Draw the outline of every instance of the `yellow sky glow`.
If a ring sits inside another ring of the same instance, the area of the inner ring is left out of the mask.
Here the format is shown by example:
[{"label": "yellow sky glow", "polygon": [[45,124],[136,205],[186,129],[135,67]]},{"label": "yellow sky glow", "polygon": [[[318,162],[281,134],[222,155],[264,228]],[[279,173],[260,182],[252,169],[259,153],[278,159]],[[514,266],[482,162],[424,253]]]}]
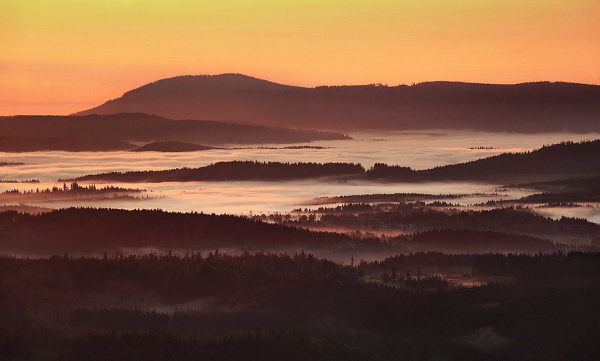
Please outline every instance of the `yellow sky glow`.
[{"label": "yellow sky glow", "polygon": [[544,80],[600,84],[600,1],[596,0],[413,0],[342,0],[282,0],[278,1],[242,0],[0,0],[0,114],[66,114],[95,106],[128,90],[157,79],[184,74],[212,74],[236,72],[289,84],[302,85],[385,83],[391,85],[432,80],[453,80],[496,83],[509,83]]}]

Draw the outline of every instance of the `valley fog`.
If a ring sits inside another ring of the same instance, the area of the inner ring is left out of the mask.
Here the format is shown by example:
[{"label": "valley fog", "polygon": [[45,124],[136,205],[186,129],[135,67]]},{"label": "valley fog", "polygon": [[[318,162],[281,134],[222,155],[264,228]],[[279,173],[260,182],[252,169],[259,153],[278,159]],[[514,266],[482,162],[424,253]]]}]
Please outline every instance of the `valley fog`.
[{"label": "valley fog", "polygon": [[[506,152],[521,152],[562,141],[575,141],[599,138],[599,133],[580,134],[568,133],[519,134],[477,132],[463,132],[439,130],[420,132],[371,132],[351,133],[351,140],[317,141],[305,144],[315,148],[287,149],[281,148],[300,144],[278,144],[254,146],[227,145],[222,149],[180,153],[116,151],[110,152],[46,152],[0,153],[1,161],[25,163],[0,168],[0,179],[22,180],[37,179],[41,183],[0,183],[0,191],[16,189],[31,190],[63,185],[56,180],[96,173],[133,170],[154,170],[184,167],[201,167],[218,161],[247,160],[293,162],[354,162],[370,168],[376,162],[406,166],[422,169],[478,159]],[[360,181],[330,182],[314,179],[310,180],[277,182],[259,181],[138,183],[128,184],[110,183],[116,186],[146,189],[145,200],[77,201],[30,201],[29,205],[53,208],[72,206],[110,207],[128,209],[151,209],[158,208],[169,211],[245,214],[288,212],[294,209],[308,207],[307,202],[316,197],[380,193],[403,193],[460,194],[483,193],[487,195],[454,199],[449,202],[468,205],[494,200],[519,197],[530,194],[532,191],[515,189],[496,191],[499,184],[455,182],[375,183]],[[582,217],[598,223],[600,212],[597,207],[542,208],[543,214],[557,219],[564,215]]]}]

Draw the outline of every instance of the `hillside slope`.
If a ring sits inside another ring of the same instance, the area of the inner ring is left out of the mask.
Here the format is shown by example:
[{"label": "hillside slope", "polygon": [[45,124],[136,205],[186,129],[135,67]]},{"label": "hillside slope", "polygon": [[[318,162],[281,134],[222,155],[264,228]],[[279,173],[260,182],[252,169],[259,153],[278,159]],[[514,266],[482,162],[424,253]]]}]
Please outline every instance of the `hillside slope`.
[{"label": "hillside slope", "polygon": [[546,146],[530,152],[516,153],[507,153],[463,163],[442,166],[424,170],[413,170],[407,167],[391,166],[379,163],[367,172],[367,177],[374,179],[387,179],[401,181],[463,180],[469,180],[499,182],[526,182],[543,181],[564,179],[578,176],[589,177],[600,175],[600,140],[579,143],[567,142]]},{"label": "hillside slope", "polygon": [[[277,127],[258,126],[203,120],[175,120],[139,113],[120,113],[118,114],[79,116],[14,116],[0,117],[0,136],[7,138],[1,151],[46,150],[104,150],[131,149],[136,147],[126,142],[139,142],[144,143],[160,141],[175,141],[209,145],[224,144],[260,144],[304,142],[318,140],[345,139],[344,135],[339,133],[310,130],[302,130]],[[76,147],[71,143],[76,143]]]}]

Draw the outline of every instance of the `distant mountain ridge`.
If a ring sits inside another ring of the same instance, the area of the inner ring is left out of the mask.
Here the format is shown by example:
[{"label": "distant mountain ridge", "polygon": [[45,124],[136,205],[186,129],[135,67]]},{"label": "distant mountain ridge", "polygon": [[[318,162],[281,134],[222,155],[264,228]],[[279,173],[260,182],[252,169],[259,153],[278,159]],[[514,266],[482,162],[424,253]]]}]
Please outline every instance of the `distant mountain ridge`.
[{"label": "distant mountain ridge", "polygon": [[223,74],[211,76],[181,76],[159,80],[129,91],[119,98],[111,100],[97,107],[77,113],[78,115],[129,112],[141,112],[176,119],[206,119],[276,126],[325,129],[469,129],[495,131],[535,132],[564,131],[583,132],[600,130],[600,86],[557,82],[539,82],[504,85],[437,81],[411,85],[388,86],[374,85],[302,87],[280,84],[239,74]]},{"label": "distant mountain ridge", "polygon": [[[231,91],[254,90],[280,90],[300,87],[289,86],[239,74],[223,74],[218,76],[202,75],[195,76],[191,75],[180,76],[158,80],[126,92],[122,96],[135,96],[144,92],[151,92],[155,90],[161,91],[169,91],[173,93],[184,93],[192,91]],[[199,87],[202,84],[205,88]]]}]

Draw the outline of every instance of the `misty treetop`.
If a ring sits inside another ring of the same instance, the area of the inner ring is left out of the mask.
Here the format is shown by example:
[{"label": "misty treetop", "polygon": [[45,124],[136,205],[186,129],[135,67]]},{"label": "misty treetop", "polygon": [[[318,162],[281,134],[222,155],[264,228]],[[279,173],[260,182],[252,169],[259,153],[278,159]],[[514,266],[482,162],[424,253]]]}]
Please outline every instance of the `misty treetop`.
[{"label": "misty treetop", "polygon": [[75,178],[75,180],[82,181],[104,180],[109,181],[132,182],[205,181],[250,180],[288,180],[321,177],[344,176],[361,175],[365,170],[360,164],[346,163],[293,163],[246,161],[229,161],[227,162],[218,162],[201,168],[183,168],[164,170],[118,172],[90,175]]},{"label": "misty treetop", "polygon": [[69,208],[33,215],[9,211],[0,213],[0,250],[4,252],[27,254],[41,254],[69,252],[91,253],[129,249],[140,251],[147,248],[193,250],[224,248],[235,250],[292,250],[305,249],[352,255],[386,255],[404,252],[437,250],[452,253],[519,252],[552,252],[571,249],[578,246],[559,245],[547,240],[529,236],[497,232],[456,229],[429,230],[412,235],[403,235],[392,237],[379,237],[371,234],[339,233],[328,231],[315,231],[278,224],[274,224],[239,216],[190,213],[174,213],[157,210],[132,210],[80,208]]},{"label": "misty treetop", "polygon": [[548,181],[561,180],[576,177],[596,177],[600,175],[600,140],[577,142],[565,142],[543,147],[529,152],[517,153],[504,153],[499,155],[463,163],[447,165],[423,170],[414,170],[408,167],[375,163],[373,167],[366,169],[361,164],[351,163],[319,163],[303,162],[297,163],[242,161],[219,162],[199,168],[181,168],[165,170],[114,172],[81,176],[73,179],[80,181],[160,182],[175,181],[187,182],[194,181],[259,180],[286,180],[328,177],[359,180],[409,182],[456,180],[467,181],[520,182]]}]

